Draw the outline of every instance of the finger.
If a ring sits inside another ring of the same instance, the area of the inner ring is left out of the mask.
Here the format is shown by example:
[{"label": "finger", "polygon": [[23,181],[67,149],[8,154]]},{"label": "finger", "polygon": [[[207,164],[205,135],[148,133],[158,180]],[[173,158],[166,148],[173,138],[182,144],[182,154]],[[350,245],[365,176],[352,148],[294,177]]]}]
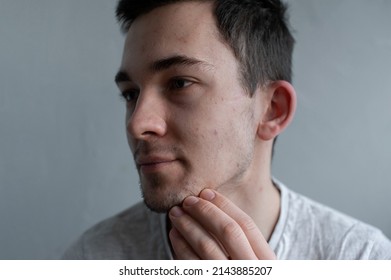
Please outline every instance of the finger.
[{"label": "finger", "polygon": [[258,259],[252,248],[245,234],[237,222],[211,202],[200,198],[191,196],[185,199],[183,203],[183,210],[190,215],[192,219],[198,222],[202,228],[211,233],[224,247],[232,259]]},{"label": "finger", "polygon": [[258,259],[274,259],[276,258],[275,254],[267,242],[257,226],[251,218],[243,211],[235,205],[232,201],[225,197],[221,194],[215,191],[209,189],[205,189],[200,193],[200,197],[206,200],[211,202],[237,222],[243,231],[247,238],[250,244]]},{"label": "finger", "polygon": [[196,221],[181,209],[180,207],[176,206],[171,209],[169,213],[169,217],[174,228],[176,228],[180,234],[185,240],[195,253],[202,259],[212,259],[216,260],[227,259],[226,255],[218,243],[211,234],[210,234]]},{"label": "finger", "polygon": [[174,258],[180,260],[198,260],[200,259],[191,247],[182,236],[178,231],[176,228],[172,228],[169,233],[169,236],[173,250],[175,255]]}]

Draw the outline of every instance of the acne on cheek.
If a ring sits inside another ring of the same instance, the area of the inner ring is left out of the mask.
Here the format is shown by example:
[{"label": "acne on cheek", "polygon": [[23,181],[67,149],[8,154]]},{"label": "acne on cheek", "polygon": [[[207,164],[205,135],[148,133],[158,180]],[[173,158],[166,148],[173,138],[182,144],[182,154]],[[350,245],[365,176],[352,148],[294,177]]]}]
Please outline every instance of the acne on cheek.
[{"label": "acne on cheek", "polygon": [[188,43],[188,39],[186,39],[186,36],[180,36],[179,38],[178,36],[178,41],[183,42],[181,43],[187,44]]}]

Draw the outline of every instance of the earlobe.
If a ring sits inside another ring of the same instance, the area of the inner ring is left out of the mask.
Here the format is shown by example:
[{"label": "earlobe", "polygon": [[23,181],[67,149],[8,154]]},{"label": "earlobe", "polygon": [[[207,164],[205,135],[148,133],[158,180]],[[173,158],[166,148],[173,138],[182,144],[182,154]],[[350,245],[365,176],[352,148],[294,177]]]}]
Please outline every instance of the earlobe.
[{"label": "earlobe", "polygon": [[283,81],[276,81],[271,83],[266,90],[266,98],[263,100],[267,103],[265,107],[266,108],[264,112],[263,117],[259,124],[258,129],[258,135],[262,140],[267,141],[274,139],[278,135],[289,125],[293,118],[296,108],[296,95],[295,91],[293,87],[289,82]]}]

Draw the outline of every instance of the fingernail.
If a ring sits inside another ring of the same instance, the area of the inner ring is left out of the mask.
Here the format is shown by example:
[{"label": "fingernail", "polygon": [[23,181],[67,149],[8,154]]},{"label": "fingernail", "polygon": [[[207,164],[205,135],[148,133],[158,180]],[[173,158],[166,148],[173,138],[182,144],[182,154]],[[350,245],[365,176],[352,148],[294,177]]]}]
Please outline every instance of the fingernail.
[{"label": "fingernail", "polygon": [[215,192],[209,189],[205,189],[201,192],[200,197],[206,200],[210,201],[214,199],[216,195]]},{"label": "fingernail", "polygon": [[184,206],[191,206],[196,204],[199,200],[199,198],[198,197],[190,196],[186,198],[183,203]]},{"label": "fingernail", "polygon": [[170,215],[171,215],[175,217],[179,217],[183,215],[184,214],[183,210],[179,207],[178,206],[174,206],[170,211]]}]

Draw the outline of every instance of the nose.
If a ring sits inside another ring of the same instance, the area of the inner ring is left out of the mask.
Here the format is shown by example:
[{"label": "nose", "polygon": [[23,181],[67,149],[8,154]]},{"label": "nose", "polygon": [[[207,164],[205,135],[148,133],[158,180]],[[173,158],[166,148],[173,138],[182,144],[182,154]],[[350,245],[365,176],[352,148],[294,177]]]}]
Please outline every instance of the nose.
[{"label": "nose", "polygon": [[140,94],[135,107],[133,111],[127,113],[127,131],[130,136],[135,139],[140,140],[147,140],[147,138],[156,137],[156,136],[160,137],[165,135],[167,130],[167,125],[165,119],[165,108],[163,100],[158,95],[151,92],[144,92]]}]

